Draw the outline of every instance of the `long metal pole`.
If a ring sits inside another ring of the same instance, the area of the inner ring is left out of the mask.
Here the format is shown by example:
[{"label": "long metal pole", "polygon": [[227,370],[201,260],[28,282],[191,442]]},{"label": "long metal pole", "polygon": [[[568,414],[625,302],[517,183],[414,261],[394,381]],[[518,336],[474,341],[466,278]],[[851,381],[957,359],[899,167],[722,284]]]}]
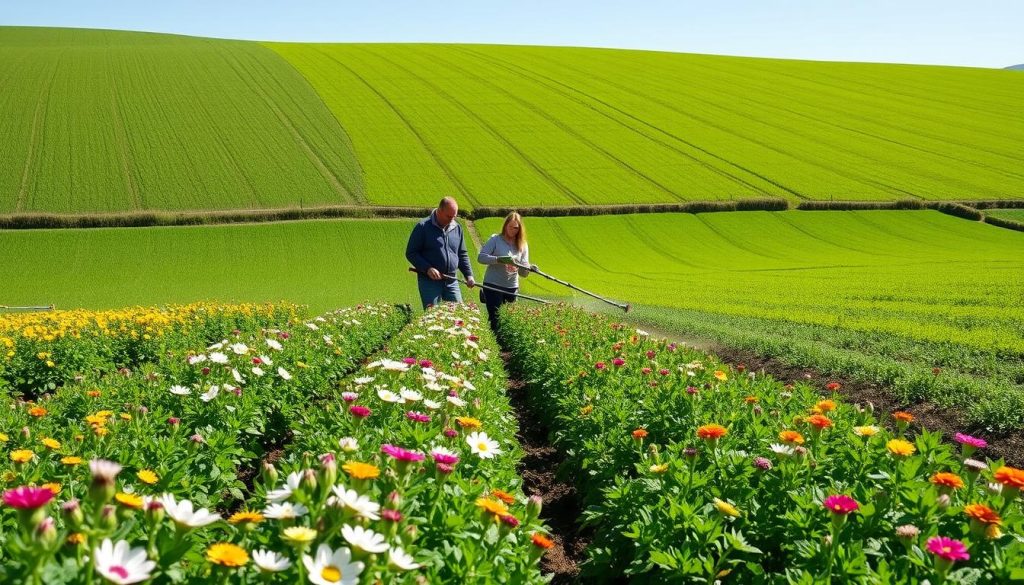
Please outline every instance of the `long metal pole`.
[{"label": "long metal pole", "polygon": [[[486,290],[490,290],[498,293],[510,295],[544,304],[548,304],[551,302],[544,299],[539,298],[519,293],[512,293],[499,289],[493,287],[483,283],[476,283],[476,286],[480,287]],[[443,277],[460,282],[468,286],[468,282],[463,279],[453,275],[441,273]],[[409,271],[419,274],[423,274],[414,267],[409,267]]]},{"label": "long metal pole", "polygon": [[567,287],[621,309],[625,312],[629,312],[631,305],[627,303],[619,303],[596,294],[580,288],[568,282],[545,273],[534,266],[529,266],[516,262],[512,262],[516,266],[528,270],[541,276]]}]

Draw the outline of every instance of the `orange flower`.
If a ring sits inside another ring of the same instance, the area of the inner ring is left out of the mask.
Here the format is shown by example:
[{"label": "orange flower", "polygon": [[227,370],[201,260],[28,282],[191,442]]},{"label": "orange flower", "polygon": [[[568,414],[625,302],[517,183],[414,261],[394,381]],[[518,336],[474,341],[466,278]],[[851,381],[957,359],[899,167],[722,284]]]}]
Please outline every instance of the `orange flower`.
[{"label": "orange flower", "polygon": [[755,396],[746,396],[743,401],[747,404],[753,404],[759,402],[759,398]]},{"label": "orange flower", "polygon": [[636,440],[641,440],[646,437],[647,437],[649,433],[646,429],[638,428],[631,432],[633,438]]},{"label": "orange flower", "polygon": [[722,381],[727,381],[728,377],[726,373],[724,371],[720,370],[716,370],[713,375],[717,380]]},{"label": "orange flower", "polygon": [[490,490],[490,495],[495,498],[502,501],[506,504],[511,505],[515,503],[515,497],[512,495],[504,491],[496,489]]},{"label": "orange flower", "polygon": [[807,417],[806,422],[817,428],[818,430],[822,430],[833,426],[832,420],[825,416],[816,414],[811,416]]},{"label": "orange flower", "polygon": [[963,510],[965,514],[970,518],[984,524],[996,525],[1000,524],[1001,519],[997,512],[996,512],[989,507],[983,504],[968,504]]},{"label": "orange flower", "polygon": [[374,465],[361,462],[354,461],[343,464],[342,469],[351,477],[358,480],[373,479],[379,477],[380,471],[378,467]]},{"label": "orange flower", "polygon": [[542,534],[538,533],[534,533],[531,537],[531,540],[534,545],[541,549],[549,549],[553,547],[554,543],[551,539]]},{"label": "orange flower", "polygon": [[931,483],[940,487],[954,489],[959,489],[965,486],[962,480],[957,474],[946,472],[941,472],[933,475],[930,479]]},{"label": "orange flower", "polygon": [[913,422],[914,418],[912,414],[902,411],[896,411],[892,413],[892,418],[899,422],[908,423]]},{"label": "orange flower", "polygon": [[727,428],[717,424],[709,424],[701,426],[697,429],[696,433],[699,438],[707,440],[713,440],[718,439],[726,435],[728,432]]},{"label": "orange flower", "polygon": [[834,401],[828,399],[820,401],[816,404],[816,408],[823,412],[829,412],[836,409],[837,405]]},{"label": "orange flower", "polygon": [[791,430],[785,430],[779,433],[779,439],[783,442],[789,444],[804,444],[804,437],[798,432]]},{"label": "orange flower", "polygon": [[87,391],[87,396],[95,398],[100,396],[101,395],[101,391],[97,390],[91,390]]},{"label": "orange flower", "polygon": [[48,412],[46,408],[38,406],[36,406],[29,409],[28,412],[29,415],[37,418],[45,416]]},{"label": "orange flower", "polygon": [[468,417],[457,417],[456,422],[463,428],[478,428],[482,427],[482,422],[476,418]]},{"label": "orange flower", "polygon": [[1013,487],[1024,491],[1024,470],[1022,470],[1007,466],[1002,466],[994,473],[994,479],[1005,486]]}]

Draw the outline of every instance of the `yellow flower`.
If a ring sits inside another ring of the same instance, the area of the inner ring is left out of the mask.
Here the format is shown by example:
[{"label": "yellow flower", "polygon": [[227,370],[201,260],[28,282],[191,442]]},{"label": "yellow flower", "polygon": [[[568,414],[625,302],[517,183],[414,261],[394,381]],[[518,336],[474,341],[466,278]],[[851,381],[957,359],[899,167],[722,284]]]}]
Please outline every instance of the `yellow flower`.
[{"label": "yellow flower", "polygon": [[669,467],[669,463],[663,463],[650,466],[650,471],[654,473],[661,474],[666,472]]},{"label": "yellow flower", "polygon": [[67,537],[66,542],[70,545],[78,545],[82,544],[86,542],[86,538],[84,534],[75,532],[71,534]]},{"label": "yellow flower", "polygon": [[915,446],[911,443],[902,439],[892,439],[887,444],[888,451],[895,456],[899,457],[903,457],[911,455],[916,452]]},{"label": "yellow flower", "polygon": [[114,414],[114,412],[109,410],[104,410],[96,413],[96,417],[97,416],[104,418],[108,418]]},{"label": "yellow flower", "polygon": [[38,418],[45,416],[48,412],[46,408],[38,406],[36,406],[29,409],[28,412],[29,415]]},{"label": "yellow flower", "polygon": [[61,463],[65,465],[72,466],[81,464],[83,461],[81,457],[73,456],[66,456],[61,459]]},{"label": "yellow flower", "polygon": [[143,501],[142,497],[136,494],[130,494],[128,493],[120,492],[115,495],[115,499],[120,503],[125,506],[132,509],[141,510],[143,506]]},{"label": "yellow flower", "polygon": [[55,496],[59,495],[62,489],[61,484],[53,482],[45,483],[40,487],[49,489]]},{"label": "yellow flower", "polygon": [[55,439],[49,438],[44,438],[40,441],[44,446],[52,450],[56,450],[61,447],[61,443]]},{"label": "yellow flower", "polygon": [[34,452],[30,450],[23,449],[21,450],[16,450],[11,452],[10,455],[11,460],[16,463],[26,463],[32,460],[35,456]]},{"label": "yellow flower", "polygon": [[580,412],[581,416],[586,416],[588,415],[593,411],[594,407],[592,404],[588,404],[580,408]]},{"label": "yellow flower", "polygon": [[239,567],[243,566],[248,562],[249,558],[247,551],[234,544],[228,543],[217,543],[208,547],[206,555],[208,560],[212,563],[228,567]]},{"label": "yellow flower", "polygon": [[132,421],[132,417],[130,414],[126,413],[122,413],[118,416],[123,420],[128,421]]},{"label": "yellow flower", "polygon": [[374,479],[380,476],[380,471],[375,465],[359,462],[347,462],[341,468],[354,479]]},{"label": "yellow flower", "polygon": [[714,373],[714,377],[720,381],[727,381],[728,377],[726,373],[724,371],[720,370],[716,370]]},{"label": "yellow flower", "polygon": [[261,513],[252,511],[244,511],[233,514],[228,520],[230,524],[235,524],[249,523],[256,524],[261,522],[265,519]]},{"label": "yellow flower", "polygon": [[738,518],[742,515],[736,507],[731,504],[716,497],[714,500],[714,506],[722,515]]},{"label": "yellow flower", "polygon": [[103,426],[98,426],[94,428],[94,431],[95,435],[100,436],[100,437],[105,436],[109,433],[109,429]]},{"label": "yellow flower", "polygon": [[482,428],[482,422],[476,418],[468,417],[457,417],[456,421],[461,427],[466,428]]},{"label": "yellow flower", "polygon": [[478,498],[474,504],[486,512],[498,517],[508,515],[509,511],[505,504],[497,500],[493,500],[488,498]]},{"label": "yellow flower", "polygon": [[107,421],[106,417],[94,414],[95,415],[89,415],[85,417],[86,422],[92,425],[104,425]]},{"label": "yellow flower", "polygon": [[5,443],[9,441],[9,438],[7,434],[1,433],[0,434],[0,442]]},{"label": "yellow flower", "polygon": [[153,485],[157,483],[159,478],[152,470],[146,469],[138,471],[137,476],[139,480],[148,485]]},{"label": "yellow flower", "polygon": [[853,428],[853,432],[858,436],[865,437],[871,437],[875,435],[880,431],[879,427],[872,425],[868,425],[866,426],[857,426]]},{"label": "yellow flower", "polygon": [[297,544],[306,544],[313,541],[317,535],[317,531],[303,526],[294,526],[284,529],[283,534],[285,539]]}]

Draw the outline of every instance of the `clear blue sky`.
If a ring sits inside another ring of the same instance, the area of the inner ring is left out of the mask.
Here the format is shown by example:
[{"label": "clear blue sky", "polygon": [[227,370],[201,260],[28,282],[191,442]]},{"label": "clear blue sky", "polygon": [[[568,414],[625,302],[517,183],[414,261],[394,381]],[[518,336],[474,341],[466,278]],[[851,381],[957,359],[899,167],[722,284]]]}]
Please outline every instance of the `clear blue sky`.
[{"label": "clear blue sky", "polygon": [[450,42],[618,47],[701,53],[810,59],[958,65],[999,68],[1024,62],[1024,0],[749,0],[642,0],[611,2],[600,0],[364,0],[225,1],[177,0],[164,1],[0,0],[0,25],[60,26],[153,31],[240,39],[337,42]]}]

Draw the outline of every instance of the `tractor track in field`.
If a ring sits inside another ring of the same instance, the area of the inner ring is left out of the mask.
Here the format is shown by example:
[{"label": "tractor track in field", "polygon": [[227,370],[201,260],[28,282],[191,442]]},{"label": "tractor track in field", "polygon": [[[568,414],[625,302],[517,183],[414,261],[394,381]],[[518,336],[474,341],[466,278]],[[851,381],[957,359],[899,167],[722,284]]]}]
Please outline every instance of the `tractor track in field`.
[{"label": "tractor track in field", "polygon": [[[423,77],[406,67],[373,51],[368,51],[376,57],[405,72],[422,83],[457,108],[481,128],[515,154],[523,163],[537,174],[546,182],[573,202],[583,205],[588,203],[566,185],[557,179],[524,152],[516,146],[505,136],[479,115],[454,96],[440,88],[434,83]],[[474,203],[475,207],[479,203]]]},{"label": "tractor track in field", "polygon": [[381,91],[348,65],[329,53],[321,49],[315,49],[322,55],[346,71],[354,77],[375,95],[402,123],[406,128],[416,139],[430,157],[447,178],[458,190],[460,195],[470,202],[474,208],[480,204],[450,166],[445,162],[438,152],[415,126],[409,118],[390,100]]},{"label": "tractor track in field", "polygon": [[61,54],[54,63],[52,72],[47,83],[40,91],[33,117],[32,127],[26,159],[15,204],[14,211],[19,212],[24,210],[29,188],[31,171],[40,145],[43,125],[45,125],[46,111],[49,100],[50,93],[57,75]]}]

